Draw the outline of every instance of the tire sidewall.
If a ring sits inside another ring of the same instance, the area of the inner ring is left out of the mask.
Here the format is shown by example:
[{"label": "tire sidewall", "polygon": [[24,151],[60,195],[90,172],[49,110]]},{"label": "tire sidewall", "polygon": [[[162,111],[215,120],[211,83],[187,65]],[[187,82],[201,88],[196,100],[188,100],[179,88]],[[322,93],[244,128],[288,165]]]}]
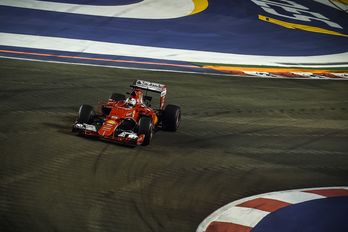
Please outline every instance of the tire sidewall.
[{"label": "tire sidewall", "polygon": [[95,115],[95,113],[92,106],[88,105],[81,105],[79,109],[78,115],[78,119],[76,120],[80,123],[90,123],[92,122]]},{"label": "tire sidewall", "polygon": [[145,136],[144,140],[142,144],[144,146],[149,145],[151,141],[153,136],[153,126],[151,118],[146,116],[142,116],[139,121],[139,134],[144,134]]},{"label": "tire sidewall", "polygon": [[165,130],[170,131],[175,131],[179,128],[181,120],[181,109],[179,106],[173,105],[167,105],[164,111],[163,125]]}]

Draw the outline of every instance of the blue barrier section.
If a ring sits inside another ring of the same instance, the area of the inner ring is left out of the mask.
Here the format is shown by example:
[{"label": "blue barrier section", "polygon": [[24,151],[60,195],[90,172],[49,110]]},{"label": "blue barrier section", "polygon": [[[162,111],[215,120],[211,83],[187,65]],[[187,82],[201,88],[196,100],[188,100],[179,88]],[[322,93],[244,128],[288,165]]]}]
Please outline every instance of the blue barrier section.
[{"label": "blue barrier section", "polygon": [[293,231],[311,232],[348,231],[348,223],[347,219],[348,211],[348,197],[330,197],[328,198],[320,199],[297,204],[286,207],[268,215],[252,229],[252,232],[295,232]]},{"label": "blue barrier section", "polygon": [[[306,22],[272,15],[266,12],[259,6],[250,0],[211,0],[207,9],[201,13],[180,18],[163,20],[147,20],[91,16],[35,10],[11,7],[0,7],[0,32],[48,36],[101,41],[136,45],[206,51],[253,55],[292,56],[304,56],[334,54],[348,51],[348,38],[346,37],[290,29],[257,19],[259,14],[292,23],[303,24],[333,30],[341,33],[348,34],[348,14],[325,5],[309,0],[293,0],[309,8],[311,12],[317,12],[343,27],[343,29],[333,28],[319,20],[313,20]],[[289,15],[293,14],[286,11],[281,7],[271,6],[279,13]],[[114,1],[102,0],[100,4],[110,4]],[[136,1],[124,0],[118,3],[133,3]],[[77,0],[63,1],[77,3]]]}]

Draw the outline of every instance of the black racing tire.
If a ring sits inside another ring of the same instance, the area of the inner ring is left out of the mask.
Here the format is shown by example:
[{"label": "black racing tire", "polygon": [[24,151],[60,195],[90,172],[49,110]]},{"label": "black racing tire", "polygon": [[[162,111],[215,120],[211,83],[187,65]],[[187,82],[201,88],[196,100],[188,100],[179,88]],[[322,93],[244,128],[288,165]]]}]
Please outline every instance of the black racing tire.
[{"label": "black racing tire", "polygon": [[179,127],[181,120],[181,110],[179,106],[173,105],[167,105],[165,108],[163,116],[163,126],[165,130],[170,131],[176,131]]},{"label": "black racing tire", "polygon": [[111,94],[110,99],[114,100],[115,101],[119,101],[126,100],[126,96],[124,94],[116,93],[112,93],[112,96]]},{"label": "black racing tire", "polygon": [[80,106],[78,114],[77,122],[82,124],[85,123],[89,123],[93,122],[93,120],[95,116],[95,112],[92,106],[83,104],[83,105]]},{"label": "black racing tire", "polygon": [[144,116],[140,118],[139,123],[139,127],[138,134],[144,134],[145,136],[144,140],[142,144],[144,146],[149,145],[152,139],[153,133],[153,125],[152,120],[150,117]]}]

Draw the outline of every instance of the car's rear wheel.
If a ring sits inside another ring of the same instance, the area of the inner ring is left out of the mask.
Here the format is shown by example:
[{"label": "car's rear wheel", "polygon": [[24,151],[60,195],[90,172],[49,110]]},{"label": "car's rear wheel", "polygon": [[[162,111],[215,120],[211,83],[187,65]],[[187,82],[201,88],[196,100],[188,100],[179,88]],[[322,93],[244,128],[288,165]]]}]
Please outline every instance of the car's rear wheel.
[{"label": "car's rear wheel", "polygon": [[126,96],[124,94],[116,93],[112,93],[112,96],[111,94],[110,99],[115,100],[113,101],[117,101],[126,100]]},{"label": "car's rear wheel", "polygon": [[93,120],[95,116],[95,112],[92,106],[83,104],[85,105],[81,105],[78,113],[78,117],[77,122],[82,124],[85,123],[89,123],[93,122]]},{"label": "car's rear wheel", "polygon": [[142,144],[144,146],[150,144],[153,134],[153,128],[152,119],[149,117],[144,116],[140,118],[139,123],[139,127],[138,134],[144,134],[145,136],[144,140]]},{"label": "car's rear wheel", "polygon": [[173,105],[167,105],[165,108],[163,118],[163,125],[165,130],[172,131],[176,131],[178,128],[180,124],[181,120],[181,110],[179,106]]}]

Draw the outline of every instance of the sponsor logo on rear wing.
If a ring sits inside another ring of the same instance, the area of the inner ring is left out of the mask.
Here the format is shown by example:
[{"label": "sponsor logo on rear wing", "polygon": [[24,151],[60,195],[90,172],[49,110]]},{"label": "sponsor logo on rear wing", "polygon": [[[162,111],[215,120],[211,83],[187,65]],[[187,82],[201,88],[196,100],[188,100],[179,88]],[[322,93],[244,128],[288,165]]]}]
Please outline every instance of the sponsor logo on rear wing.
[{"label": "sponsor logo on rear wing", "polygon": [[166,86],[162,84],[151,82],[140,80],[135,80],[131,86],[131,87],[135,88],[139,88],[145,90],[161,93],[161,96],[164,96],[166,93]]}]

